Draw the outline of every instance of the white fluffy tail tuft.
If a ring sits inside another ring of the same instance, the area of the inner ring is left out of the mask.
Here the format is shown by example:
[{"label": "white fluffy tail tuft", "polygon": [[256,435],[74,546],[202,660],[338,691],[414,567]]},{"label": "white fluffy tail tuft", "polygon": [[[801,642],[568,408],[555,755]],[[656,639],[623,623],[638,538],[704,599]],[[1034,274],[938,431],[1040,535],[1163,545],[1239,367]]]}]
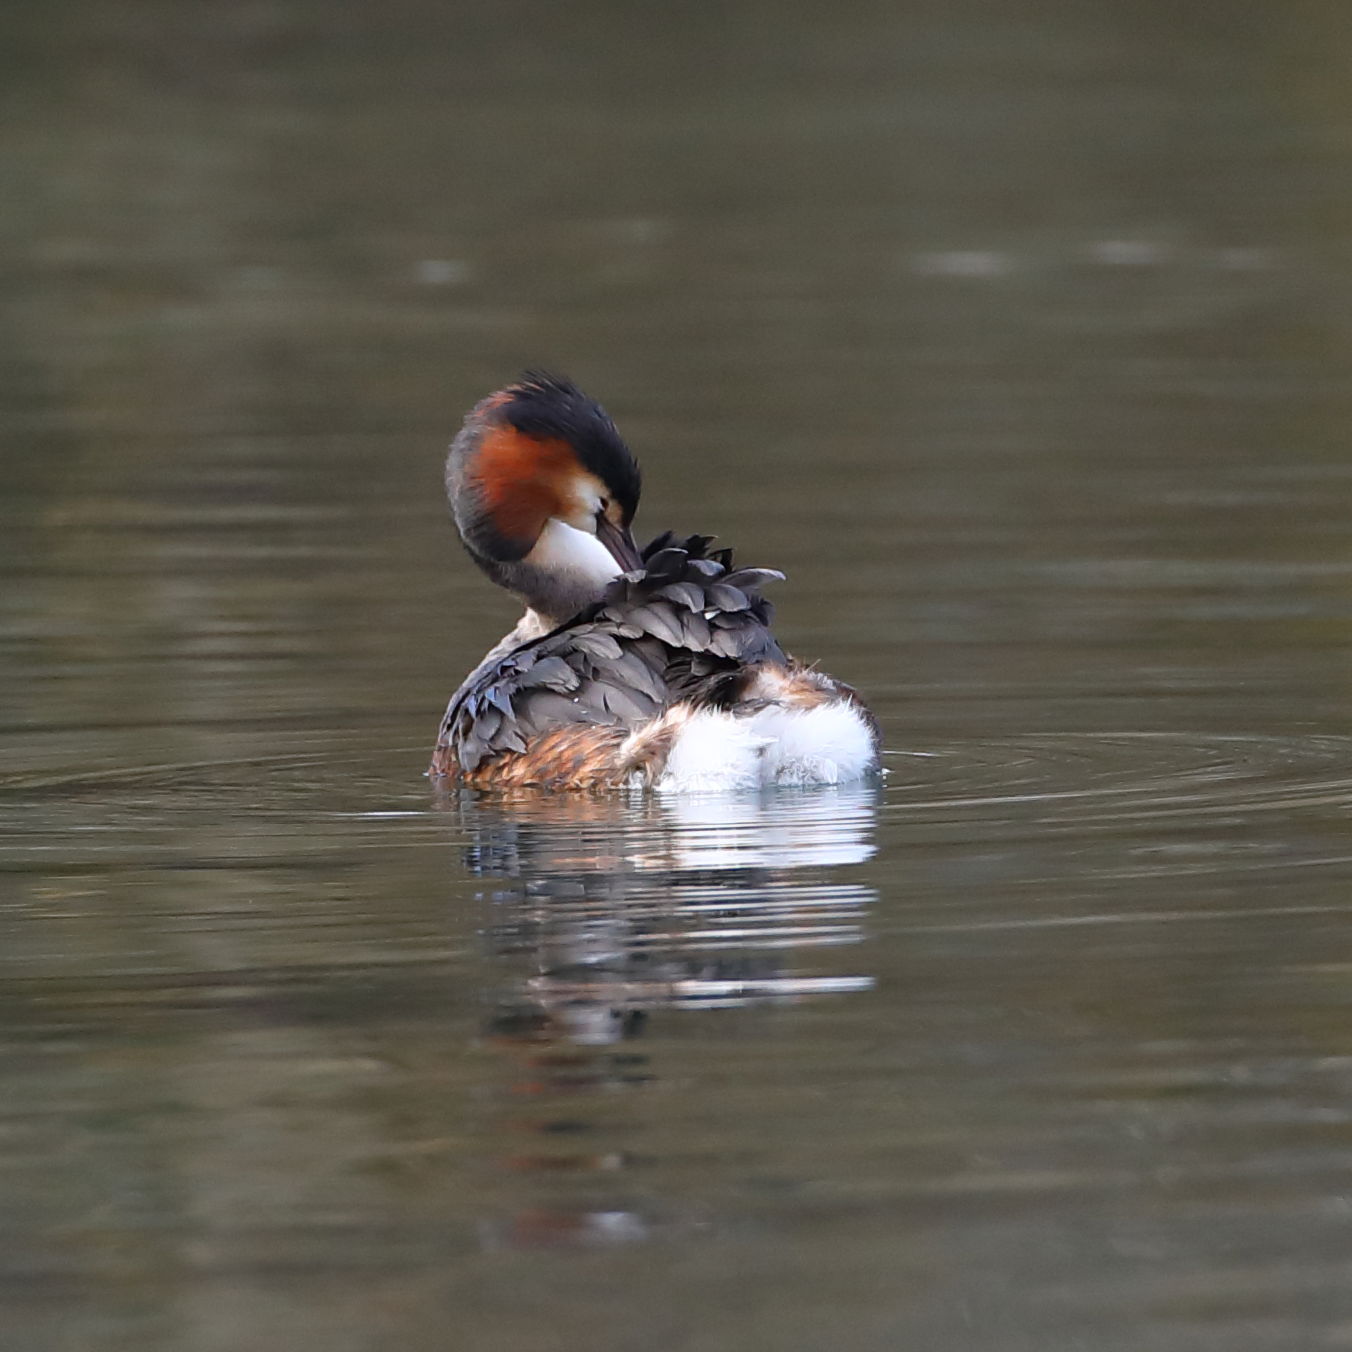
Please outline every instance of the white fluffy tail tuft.
[{"label": "white fluffy tail tuft", "polygon": [[841,700],[799,710],[773,704],[743,718],[724,711],[705,710],[691,716],[676,734],[657,788],[669,792],[720,792],[751,789],[773,784],[804,785],[845,783],[862,779],[876,767],[874,739],[867,721],[854,704]]}]

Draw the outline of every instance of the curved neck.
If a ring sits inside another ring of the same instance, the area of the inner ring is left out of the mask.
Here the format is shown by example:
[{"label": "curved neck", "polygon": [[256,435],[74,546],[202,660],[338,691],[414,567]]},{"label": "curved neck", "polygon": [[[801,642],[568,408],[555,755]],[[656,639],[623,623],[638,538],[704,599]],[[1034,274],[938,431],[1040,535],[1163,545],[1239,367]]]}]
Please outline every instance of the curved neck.
[{"label": "curved neck", "polygon": [[495,580],[522,597],[532,612],[554,628],[599,600],[609,582],[621,575],[621,567],[596,536],[551,516],[530,552],[519,562],[497,564],[494,569]]}]

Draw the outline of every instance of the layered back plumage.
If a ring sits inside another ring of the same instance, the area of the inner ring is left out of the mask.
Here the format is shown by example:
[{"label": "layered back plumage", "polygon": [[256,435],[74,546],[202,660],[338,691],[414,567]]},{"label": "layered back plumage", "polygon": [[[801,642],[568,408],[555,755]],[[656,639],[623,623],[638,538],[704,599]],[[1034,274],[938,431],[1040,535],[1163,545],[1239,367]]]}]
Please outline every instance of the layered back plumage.
[{"label": "layered back plumage", "polygon": [[769,569],[733,568],[731,550],[709,551],[710,537],[694,536],[677,541],[668,532],[644,550],[644,571],[616,578],[596,605],[549,633],[503,653],[471,675],[453,697],[442,724],[431,771],[472,780],[498,758],[513,754],[521,783],[547,783],[583,773],[585,757],[609,757],[607,776],[612,782],[644,769],[643,758],[655,749],[636,745],[627,761],[622,748],[630,733],[679,703],[708,708],[732,707],[741,697],[748,675],[762,663],[788,661],[770,631],[772,609],[760,588],[783,575]]}]

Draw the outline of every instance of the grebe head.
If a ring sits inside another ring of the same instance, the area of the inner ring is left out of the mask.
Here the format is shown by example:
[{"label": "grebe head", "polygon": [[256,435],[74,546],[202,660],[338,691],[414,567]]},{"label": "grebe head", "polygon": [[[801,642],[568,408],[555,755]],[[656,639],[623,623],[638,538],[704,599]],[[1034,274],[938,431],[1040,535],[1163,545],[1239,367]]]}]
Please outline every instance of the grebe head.
[{"label": "grebe head", "polygon": [[610,579],[643,565],[630,530],[640,493],[639,467],[604,410],[569,382],[538,372],[526,372],[521,381],[487,397],[472,409],[451,446],[446,472],[447,489],[457,527],[470,554],[495,582],[519,594],[541,617],[559,624],[598,599]]}]

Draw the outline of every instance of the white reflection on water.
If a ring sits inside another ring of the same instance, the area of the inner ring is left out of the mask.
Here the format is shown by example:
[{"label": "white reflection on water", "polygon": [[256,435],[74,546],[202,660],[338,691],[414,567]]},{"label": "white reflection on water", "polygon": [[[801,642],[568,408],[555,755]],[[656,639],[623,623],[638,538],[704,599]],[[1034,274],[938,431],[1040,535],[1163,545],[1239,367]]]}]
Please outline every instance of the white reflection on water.
[{"label": "white reflection on water", "polygon": [[869,989],[869,975],[816,972],[807,959],[815,949],[857,942],[874,889],[823,871],[863,862],[874,853],[875,791],[858,787],[749,797],[702,797],[679,800],[540,799],[506,804],[460,803],[470,871],[493,882],[479,895],[492,906],[488,937],[494,952],[524,957],[513,992],[498,992],[519,1024],[525,1004],[558,1035],[589,1046],[619,1041],[656,1008],[719,1008]]},{"label": "white reflection on water", "polygon": [[[467,839],[466,865],[484,884],[478,895],[486,913],[485,935],[498,979],[486,993],[484,1043],[499,1052],[508,1077],[501,1137],[541,1141],[498,1160],[512,1174],[537,1184],[479,1228],[484,1248],[630,1244],[663,1230],[663,1202],[629,1182],[633,1158],[626,1148],[598,1149],[591,1137],[606,1103],[662,1100],[661,1084],[681,1075],[669,1065],[678,1048],[653,1022],[669,1011],[722,1011],[784,1005],[871,989],[872,976],[828,965],[827,951],[859,942],[875,891],[840,873],[874,854],[876,791],[858,787],[677,800],[545,798],[502,804],[465,799],[456,804]],[[558,1187],[560,1175],[573,1179],[582,1195]]]}]

